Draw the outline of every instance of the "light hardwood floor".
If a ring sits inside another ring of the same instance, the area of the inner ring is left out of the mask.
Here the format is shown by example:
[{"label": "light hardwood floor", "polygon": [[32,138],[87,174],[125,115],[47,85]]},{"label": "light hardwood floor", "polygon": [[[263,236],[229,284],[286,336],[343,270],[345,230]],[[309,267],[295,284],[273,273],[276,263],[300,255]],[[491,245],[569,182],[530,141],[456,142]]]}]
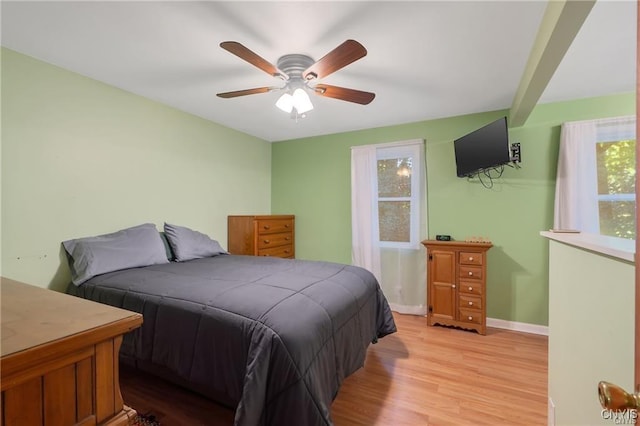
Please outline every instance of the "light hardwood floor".
[{"label": "light hardwood floor", "polygon": [[[359,425],[545,425],[547,421],[547,337],[489,328],[486,336],[451,328],[426,326],[426,318],[394,314],[399,331],[370,346],[365,366],[345,380],[332,407],[332,416],[336,426]],[[152,412],[164,426],[181,425],[232,425],[233,412],[193,393],[169,385],[162,381],[123,367],[121,374],[121,385],[124,401],[142,413]]]}]

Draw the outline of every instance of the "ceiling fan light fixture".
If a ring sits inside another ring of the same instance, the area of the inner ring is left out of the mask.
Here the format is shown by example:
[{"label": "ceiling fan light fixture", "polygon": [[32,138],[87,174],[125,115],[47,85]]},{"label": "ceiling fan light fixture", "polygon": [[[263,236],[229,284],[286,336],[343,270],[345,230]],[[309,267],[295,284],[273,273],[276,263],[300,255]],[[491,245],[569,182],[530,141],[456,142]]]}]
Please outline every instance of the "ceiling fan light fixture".
[{"label": "ceiling fan light fixture", "polygon": [[276,103],[276,106],[283,111],[290,114],[295,107],[297,114],[303,114],[313,109],[314,108],[308,95],[305,90],[301,88],[297,88],[292,94],[286,93],[281,96]]}]

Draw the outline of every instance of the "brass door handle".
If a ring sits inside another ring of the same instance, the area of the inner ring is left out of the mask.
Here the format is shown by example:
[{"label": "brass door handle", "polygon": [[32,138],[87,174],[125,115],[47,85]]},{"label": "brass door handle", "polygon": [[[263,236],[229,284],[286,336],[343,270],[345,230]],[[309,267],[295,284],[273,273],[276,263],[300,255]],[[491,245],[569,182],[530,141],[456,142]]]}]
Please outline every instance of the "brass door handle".
[{"label": "brass door handle", "polygon": [[598,385],[598,394],[600,402],[603,408],[614,411],[621,411],[640,408],[640,393],[634,393],[630,394],[618,386],[609,382],[601,381]]}]

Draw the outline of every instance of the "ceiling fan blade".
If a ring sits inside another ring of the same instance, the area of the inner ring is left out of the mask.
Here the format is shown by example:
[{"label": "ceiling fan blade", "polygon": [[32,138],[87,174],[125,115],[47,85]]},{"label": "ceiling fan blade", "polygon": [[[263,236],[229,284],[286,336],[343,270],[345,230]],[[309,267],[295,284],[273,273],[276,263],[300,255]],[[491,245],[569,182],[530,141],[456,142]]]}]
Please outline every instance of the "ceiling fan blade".
[{"label": "ceiling fan blade", "polygon": [[367,50],[358,42],[354,40],[347,40],[312,65],[303,72],[303,76],[305,80],[311,80],[315,78],[319,79],[327,76],[357,60],[367,55]]},{"label": "ceiling fan blade", "polygon": [[315,93],[322,96],[333,98],[365,105],[369,104],[375,97],[375,93],[367,92],[358,90],[323,84],[317,84],[314,88]]},{"label": "ceiling fan blade", "polygon": [[220,42],[220,47],[235,55],[269,74],[273,76],[282,78],[286,80],[287,76],[282,72],[278,68],[238,42],[232,41],[226,41],[221,43]]},{"label": "ceiling fan blade", "polygon": [[217,96],[223,98],[231,98],[248,95],[256,94],[265,93],[280,89],[279,87],[260,87],[258,88],[248,89],[228,92],[218,93]]}]

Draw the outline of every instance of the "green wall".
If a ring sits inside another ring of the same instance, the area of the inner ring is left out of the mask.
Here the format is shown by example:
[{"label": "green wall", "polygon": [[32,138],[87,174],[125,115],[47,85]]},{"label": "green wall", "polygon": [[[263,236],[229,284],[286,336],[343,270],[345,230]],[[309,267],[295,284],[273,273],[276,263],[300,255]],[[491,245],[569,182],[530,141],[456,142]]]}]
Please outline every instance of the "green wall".
[{"label": "green wall", "polygon": [[548,319],[548,246],[538,233],[552,226],[556,167],[561,122],[635,113],[635,96],[631,94],[620,95],[541,105],[536,108],[524,127],[510,129],[510,141],[521,143],[523,161],[519,170],[508,168],[491,189],[486,189],[479,182],[456,177],[453,140],[501,116],[508,115],[508,111],[495,111],[367,130],[274,143],[272,151],[272,212],[296,214],[296,253],[299,258],[326,260],[347,263],[351,262],[350,172],[350,146],[389,142],[419,138],[426,140],[428,219],[428,233],[432,238],[437,234],[449,234],[460,241],[471,235],[489,237],[494,244],[488,255],[488,278],[487,311],[488,317],[546,326]]},{"label": "green wall", "polygon": [[271,145],[264,141],[6,49],[2,49],[2,111],[2,171],[2,276],[57,290],[64,289],[70,277],[60,242],[67,239],[109,232],[146,222],[155,223],[160,229],[165,221],[193,228],[208,234],[226,246],[226,215],[231,214],[270,213]]}]

